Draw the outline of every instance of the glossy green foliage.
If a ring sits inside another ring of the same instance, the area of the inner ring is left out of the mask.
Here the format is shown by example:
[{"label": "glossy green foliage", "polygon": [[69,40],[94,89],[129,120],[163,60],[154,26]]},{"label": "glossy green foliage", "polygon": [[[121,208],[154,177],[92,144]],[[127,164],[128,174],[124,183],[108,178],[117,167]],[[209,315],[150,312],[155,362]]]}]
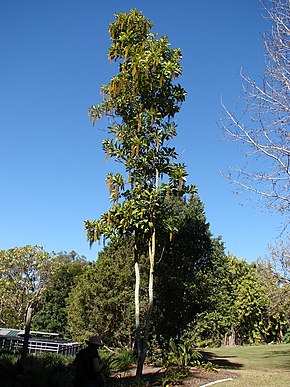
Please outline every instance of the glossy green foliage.
[{"label": "glossy green foliage", "polygon": [[166,370],[165,375],[162,379],[162,385],[163,387],[180,385],[183,384],[183,380],[187,378],[190,374],[190,370],[189,367],[181,365],[182,366],[178,366],[168,367]]},{"label": "glossy green foliage", "polygon": [[109,362],[111,371],[112,370],[121,372],[125,372],[129,369],[136,364],[136,354],[133,350],[123,349],[122,349],[118,348],[114,353],[110,361]]},{"label": "glossy green foliage", "polygon": [[201,354],[196,350],[193,344],[189,341],[177,342],[172,339],[169,342],[169,350],[167,355],[167,359],[168,365],[174,365],[188,367],[186,366],[194,365],[195,361],[201,358]]},{"label": "glossy green foliage", "polygon": [[112,208],[102,215],[98,221],[85,221],[85,227],[90,244],[100,239],[102,235],[109,237],[142,233],[142,244],[151,236],[155,226],[163,195],[160,193],[174,194],[180,197],[190,189],[185,184],[187,176],[184,165],[176,162],[177,154],[174,147],[169,146],[169,141],[176,137],[176,126],[173,119],[185,97],[185,90],[173,81],[181,74],[181,53],[179,49],[171,49],[167,37],[158,37],[150,32],[152,23],[135,9],[128,13],[115,15],[116,19],[110,26],[111,44],[109,51],[109,59],[119,63],[119,73],[113,77],[108,85],[103,85],[101,89],[102,101],[99,105],[91,106],[89,111],[92,121],[105,117],[109,119],[108,133],[110,137],[103,141],[103,147],[107,158],[112,158],[123,165],[125,174],[124,176],[119,173],[108,173],[106,180],[112,203]]}]

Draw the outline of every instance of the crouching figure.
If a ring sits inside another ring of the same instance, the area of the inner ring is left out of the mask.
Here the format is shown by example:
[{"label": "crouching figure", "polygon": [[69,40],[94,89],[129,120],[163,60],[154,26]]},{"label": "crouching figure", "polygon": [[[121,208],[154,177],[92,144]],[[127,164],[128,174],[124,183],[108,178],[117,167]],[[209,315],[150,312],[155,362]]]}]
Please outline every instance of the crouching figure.
[{"label": "crouching figure", "polygon": [[101,387],[106,385],[104,375],[102,371],[105,365],[105,363],[100,357],[98,352],[99,348],[103,345],[101,339],[98,335],[94,335],[89,338],[86,342],[88,346],[78,352],[74,361],[75,371],[75,378],[73,386],[76,387]]}]

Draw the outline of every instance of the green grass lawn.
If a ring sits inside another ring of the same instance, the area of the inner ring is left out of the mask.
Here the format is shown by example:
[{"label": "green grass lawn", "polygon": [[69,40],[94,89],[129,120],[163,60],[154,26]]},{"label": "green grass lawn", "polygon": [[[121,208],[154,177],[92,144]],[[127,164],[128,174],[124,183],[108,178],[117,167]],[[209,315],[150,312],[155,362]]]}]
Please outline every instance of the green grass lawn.
[{"label": "green grass lawn", "polygon": [[274,345],[225,347],[201,351],[204,357],[222,369],[230,369],[235,371],[239,374],[240,378],[234,381],[220,384],[218,386],[226,385],[229,387],[233,386],[254,387],[266,387],[271,386],[286,387],[290,386],[290,344],[276,344]]}]

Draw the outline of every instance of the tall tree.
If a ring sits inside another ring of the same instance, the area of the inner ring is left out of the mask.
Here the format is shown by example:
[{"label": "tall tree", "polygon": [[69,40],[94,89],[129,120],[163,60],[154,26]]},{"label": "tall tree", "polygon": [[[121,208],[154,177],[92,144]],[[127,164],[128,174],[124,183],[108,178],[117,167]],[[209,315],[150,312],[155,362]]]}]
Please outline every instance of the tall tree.
[{"label": "tall tree", "polygon": [[[153,279],[156,251],[159,241],[156,231],[158,214],[162,202],[167,195],[183,196],[190,189],[185,186],[186,177],[185,166],[176,162],[177,154],[174,148],[167,143],[176,136],[176,126],[173,119],[185,97],[185,91],[180,85],[172,83],[181,73],[181,53],[179,49],[171,49],[168,39],[164,37],[157,39],[157,35],[150,32],[153,24],[135,9],[128,13],[115,15],[115,20],[109,27],[112,43],[109,49],[109,60],[119,62],[119,73],[111,79],[109,85],[103,85],[101,91],[103,98],[101,104],[91,107],[89,111],[92,121],[105,117],[109,119],[110,125],[107,130],[111,137],[103,141],[103,147],[107,158],[112,158],[124,166],[125,176],[120,173],[109,173],[106,178],[112,204],[112,208],[102,215],[98,221],[84,221],[88,239],[91,244],[100,239],[102,235],[107,238],[134,235],[135,257],[134,262],[136,283],[135,290],[136,341],[138,356],[137,376],[141,376],[145,358],[150,319],[153,307]],[[148,304],[144,327],[141,327],[139,297],[140,275],[139,261],[142,254],[146,255],[149,261]],[[163,222],[169,234],[174,231],[174,224]]]},{"label": "tall tree", "polygon": [[190,326],[194,340],[200,346],[230,345],[241,344],[255,344],[281,341],[289,326],[289,285],[282,285],[277,276],[272,269],[264,264],[248,263],[244,260],[240,260],[230,255],[226,259],[213,261],[213,271],[208,270],[203,280],[206,288],[203,310],[198,314]]},{"label": "tall tree", "polygon": [[253,343],[256,341],[262,341],[262,323],[265,313],[267,305],[267,298],[264,289],[260,284],[257,277],[256,271],[254,266],[248,264],[246,273],[240,278],[240,282],[236,285],[235,294],[235,305],[237,313],[237,317],[235,323],[236,334],[240,344],[249,343]]},{"label": "tall tree", "polygon": [[289,43],[290,35],[290,0],[269,0],[269,8],[261,1],[272,26],[270,33],[264,34],[264,45],[266,52],[266,69],[262,82],[257,82],[244,74],[242,74],[243,86],[243,109],[233,113],[225,107],[226,118],[221,125],[229,137],[241,144],[247,156],[247,164],[228,174],[228,178],[242,189],[248,190],[257,193],[265,202],[269,208],[289,216],[290,192],[290,142],[289,137],[290,113],[290,47]]},{"label": "tall tree", "polygon": [[51,256],[40,246],[27,246],[0,251],[0,286],[1,290],[0,294],[1,300],[0,308],[1,324],[7,327],[13,327],[22,329],[24,324],[26,314],[29,307],[35,304],[47,285],[52,271],[52,265]]},{"label": "tall tree", "polygon": [[278,276],[280,281],[290,284],[290,236],[289,234],[285,241],[280,240],[273,244],[269,246],[269,250],[270,254],[269,260],[274,271]]},{"label": "tall tree", "polygon": [[[88,266],[82,275],[77,279],[76,283],[68,297],[66,310],[68,318],[68,324],[67,329],[70,335],[74,340],[83,341],[87,338],[88,334],[95,334],[96,330],[102,337],[104,342],[109,346],[133,348],[134,344],[134,294],[132,291],[134,288],[134,251],[132,238],[125,238],[121,241],[112,241],[99,253],[97,261]],[[144,288],[144,281],[141,281],[141,288]]]},{"label": "tall tree", "polygon": [[274,266],[269,261],[264,263],[258,263],[256,271],[259,282],[263,289],[265,294],[267,303],[265,312],[263,316],[263,334],[265,342],[281,342],[290,325],[290,283],[286,281],[279,271],[276,271],[276,267]]},{"label": "tall tree", "polygon": [[70,292],[77,282],[77,276],[81,275],[87,265],[87,263],[84,258],[80,257],[73,251],[69,253],[63,253],[56,254],[55,259],[58,263],[56,268],[52,275],[46,288],[43,292],[37,304],[36,312],[34,315],[32,322],[32,329],[50,332],[56,332],[62,337],[68,336],[66,333],[67,323],[66,302]]},{"label": "tall tree", "polygon": [[156,266],[155,273],[156,283],[155,287],[157,296],[156,297],[154,315],[154,332],[157,338],[162,337],[166,339],[177,336],[186,326],[190,322],[194,319],[195,315],[206,307],[206,300],[208,292],[208,284],[207,277],[217,263],[217,261],[223,260],[224,254],[222,243],[212,237],[206,218],[203,205],[198,194],[192,194],[187,201],[179,202],[172,200],[166,200],[164,209],[166,219],[170,219],[170,215],[177,224],[178,231],[174,234],[171,242],[166,244],[161,258]]},{"label": "tall tree", "polygon": [[33,308],[39,298],[46,287],[53,271],[54,266],[54,262],[50,254],[44,251],[41,246],[29,246],[10,249],[6,251],[0,251],[0,313],[2,325],[7,327],[11,326],[22,329],[25,324],[25,333],[23,349],[23,358],[25,358],[28,346],[28,340]]}]

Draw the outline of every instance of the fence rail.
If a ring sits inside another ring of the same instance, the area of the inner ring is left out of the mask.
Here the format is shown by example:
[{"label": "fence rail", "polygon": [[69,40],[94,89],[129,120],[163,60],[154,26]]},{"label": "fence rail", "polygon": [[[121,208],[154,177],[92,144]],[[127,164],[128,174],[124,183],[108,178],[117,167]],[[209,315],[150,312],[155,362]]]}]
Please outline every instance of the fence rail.
[{"label": "fence rail", "polygon": [[[29,339],[28,348],[28,352],[30,353],[47,352],[51,352],[64,355],[72,355],[72,356],[76,354],[79,348],[79,343],[66,343],[54,341],[49,341],[34,339]],[[10,350],[20,349],[22,348],[24,339],[19,337],[4,336],[0,337],[0,347]]]}]

